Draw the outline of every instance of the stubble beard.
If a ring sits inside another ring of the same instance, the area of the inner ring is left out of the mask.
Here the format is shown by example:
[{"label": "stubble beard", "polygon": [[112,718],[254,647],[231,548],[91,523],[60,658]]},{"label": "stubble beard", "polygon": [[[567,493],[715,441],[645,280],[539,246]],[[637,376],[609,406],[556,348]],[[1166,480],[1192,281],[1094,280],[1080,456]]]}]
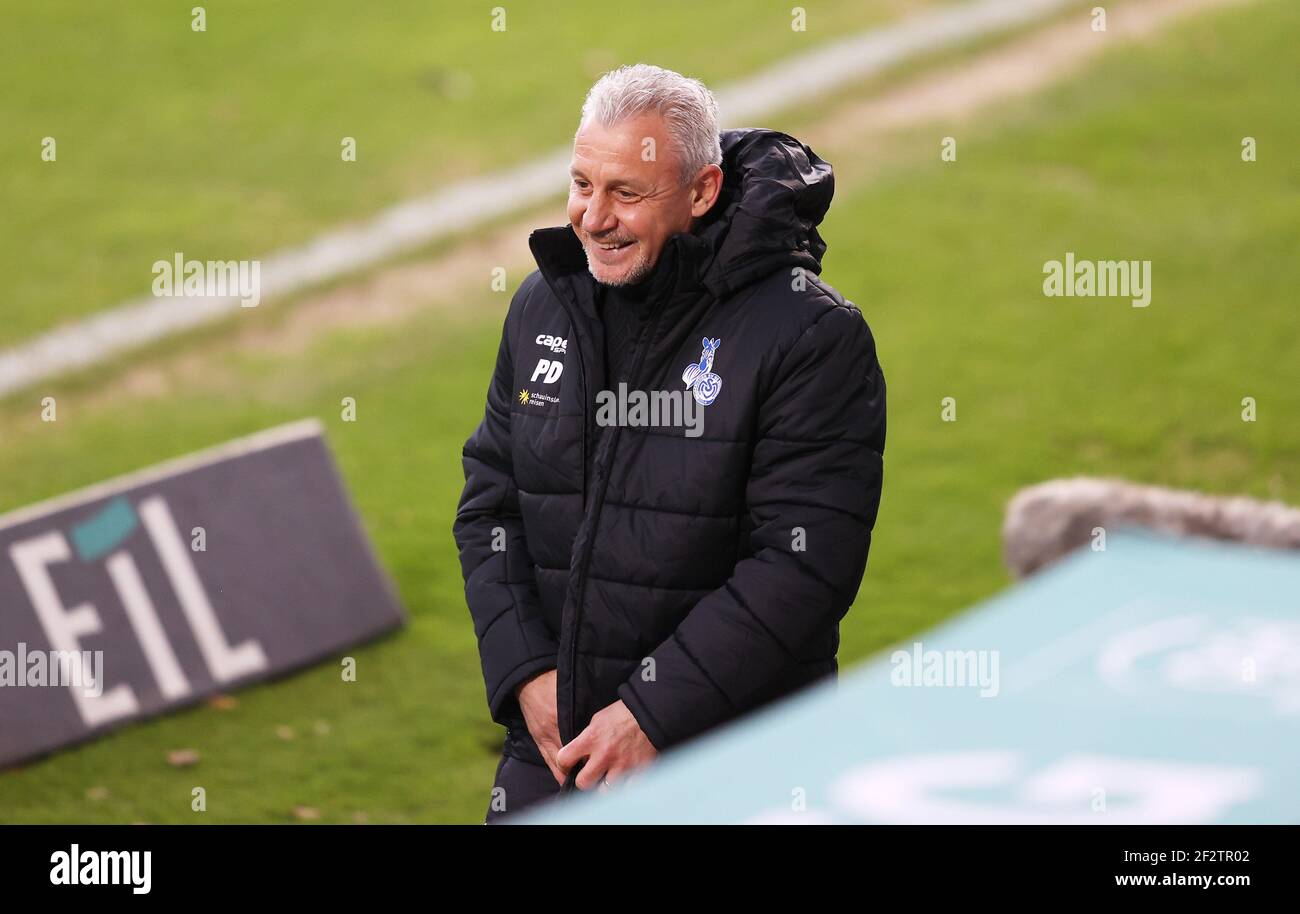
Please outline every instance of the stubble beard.
[{"label": "stubble beard", "polygon": [[645,278],[651,271],[654,265],[645,252],[644,245],[637,243],[637,256],[623,273],[613,273],[611,269],[600,263],[591,255],[590,246],[595,243],[586,239],[583,245],[589,271],[596,280],[605,285],[617,287],[634,284]]}]

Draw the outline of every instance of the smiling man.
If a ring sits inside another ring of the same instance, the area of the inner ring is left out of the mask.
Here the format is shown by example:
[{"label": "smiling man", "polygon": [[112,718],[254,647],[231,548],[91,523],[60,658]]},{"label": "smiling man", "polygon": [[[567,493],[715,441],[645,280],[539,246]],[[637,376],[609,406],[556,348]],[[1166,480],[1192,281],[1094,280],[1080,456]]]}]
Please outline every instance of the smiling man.
[{"label": "smiling man", "polygon": [[[529,243],[539,268],[524,279],[508,310],[483,420],[464,447],[465,484],[454,525],[492,715],[507,730],[487,815],[489,823],[561,793],[610,788],[686,740],[837,672],[838,623],[853,602],[863,575],[882,490],[886,387],[869,330],[859,310],[819,277],[826,247],[816,228],[831,204],[832,168],[794,138],[768,129],[718,130],[716,102],[702,83],[658,67],[638,65],[607,73],[588,93],[574,142],[567,226],[533,231]],[[672,423],[649,424],[596,406],[614,387],[653,397],[689,397],[702,420],[690,435]]]}]

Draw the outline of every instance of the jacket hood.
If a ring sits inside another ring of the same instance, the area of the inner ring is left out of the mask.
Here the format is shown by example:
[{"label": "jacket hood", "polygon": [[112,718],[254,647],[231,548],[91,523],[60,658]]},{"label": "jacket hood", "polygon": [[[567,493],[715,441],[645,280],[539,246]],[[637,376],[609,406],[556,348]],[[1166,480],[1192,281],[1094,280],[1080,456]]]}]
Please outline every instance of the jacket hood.
[{"label": "jacket hood", "polygon": [[[656,274],[670,274],[673,287],[702,286],[715,298],[723,298],[778,269],[800,267],[818,275],[827,246],[816,229],[830,207],[834,185],[833,168],[797,139],[778,131],[762,128],[744,128],[723,131],[720,135],[724,181],[718,200],[692,231],[671,236],[656,266]],[[542,273],[553,279],[566,273],[586,273],[586,259],[580,242],[569,226],[532,232],[529,242]]]},{"label": "jacket hood", "polygon": [[721,134],[724,180],[721,196],[693,233],[712,255],[703,264],[702,281],[715,295],[724,296],[782,267],[801,267],[818,275],[827,246],[816,229],[830,207],[834,185],[833,168],[800,141],[782,132],[761,128],[727,130]]}]

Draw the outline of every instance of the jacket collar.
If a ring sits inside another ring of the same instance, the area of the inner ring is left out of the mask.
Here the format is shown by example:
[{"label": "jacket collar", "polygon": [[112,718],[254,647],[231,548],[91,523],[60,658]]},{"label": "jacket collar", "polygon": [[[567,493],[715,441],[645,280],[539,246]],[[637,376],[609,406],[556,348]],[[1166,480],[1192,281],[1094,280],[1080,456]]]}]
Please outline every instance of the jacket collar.
[{"label": "jacket collar", "polygon": [[[596,317],[595,303],[599,285],[589,271],[585,251],[570,225],[535,230],[530,234],[529,245],[541,273],[557,294],[564,294],[570,303],[577,306],[580,313],[592,319]],[[668,239],[655,266],[649,298],[656,302],[694,296],[705,289],[701,280],[710,252],[706,243],[692,233],[678,233]]]}]

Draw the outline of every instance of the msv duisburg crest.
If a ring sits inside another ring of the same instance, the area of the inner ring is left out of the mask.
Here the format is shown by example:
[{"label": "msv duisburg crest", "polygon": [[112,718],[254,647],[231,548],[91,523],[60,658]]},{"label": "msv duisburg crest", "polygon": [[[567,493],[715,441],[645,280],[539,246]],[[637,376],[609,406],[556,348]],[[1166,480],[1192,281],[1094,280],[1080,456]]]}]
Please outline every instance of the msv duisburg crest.
[{"label": "msv duisburg crest", "polygon": [[722,377],[712,371],[716,351],[720,345],[720,339],[710,339],[706,337],[702,339],[703,346],[701,358],[698,363],[693,363],[686,368],[682,377],[687,388],[692,390],[695,399],[702,407],[711,404],[719,394],[722,384]]}]

